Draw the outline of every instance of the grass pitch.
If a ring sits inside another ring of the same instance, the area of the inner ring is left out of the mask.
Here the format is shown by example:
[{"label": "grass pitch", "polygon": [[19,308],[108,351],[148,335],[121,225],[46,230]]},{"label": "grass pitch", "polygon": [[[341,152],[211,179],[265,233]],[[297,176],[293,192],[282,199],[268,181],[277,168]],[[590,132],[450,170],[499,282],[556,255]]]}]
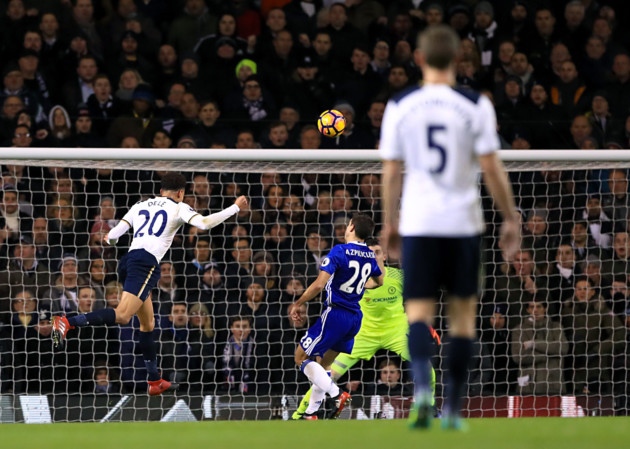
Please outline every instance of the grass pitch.
[{"label": "grass pitch", "polygon": [[324,449],[329,448],[356,449],[395,449],[414,448],[437,449],[525,449],[584,449],[598,448],[613,449],[630,447],[630,420],[626,418],[536,418],[504,419],[468,419],[469,429],[466,433],[441,431],[437,419],[430,430],[409,430],[403,420],[353,421],[260,421],[180,423],[79,423],[40,425],[10,424],[0,425],[0,448],[5,449],[176,449],[182,448],[261,449]]}]

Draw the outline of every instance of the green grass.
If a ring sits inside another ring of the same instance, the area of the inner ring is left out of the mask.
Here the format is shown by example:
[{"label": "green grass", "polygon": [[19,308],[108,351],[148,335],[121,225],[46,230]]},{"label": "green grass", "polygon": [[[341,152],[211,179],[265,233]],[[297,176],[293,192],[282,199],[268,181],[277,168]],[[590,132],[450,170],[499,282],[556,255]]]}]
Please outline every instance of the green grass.
[{"label": "green grass", "polygon": [[434,421],[431,430],[409,430],[403,420],[360,421],[261,421],[181,423],[96,423],[40,425],[8,424],[0,425],[0,448],[5,449],[175,449],[183,448],[260,449],[356,449],[397,449],[412,448],[435,449],[519,449],[523,448],[546,449],[579,449],[594,448],[613,449],[630,447],[630,421],[626,418],[539,418],[501,419],[468,419],[469,429],[466,433],[441,431],[438,421]]}]

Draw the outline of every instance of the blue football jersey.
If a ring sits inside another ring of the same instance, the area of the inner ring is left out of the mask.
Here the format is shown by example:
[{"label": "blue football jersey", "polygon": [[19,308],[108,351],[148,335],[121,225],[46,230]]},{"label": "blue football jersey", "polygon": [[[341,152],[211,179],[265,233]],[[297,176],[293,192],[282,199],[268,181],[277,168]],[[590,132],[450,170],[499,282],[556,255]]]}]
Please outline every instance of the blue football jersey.
[{"label": "blue football jersey", "polygon": [[381,271],[377,263],[374,252],[364,243],[353,242],[345,244],[336,245],[321,262],[320,269],[332,275],[326,286],[327,298],[325,303],[329,306],[338,306],[353,311],[360,312],[359,302],[362,298],[367,280],[371,277],[381,275]]}]

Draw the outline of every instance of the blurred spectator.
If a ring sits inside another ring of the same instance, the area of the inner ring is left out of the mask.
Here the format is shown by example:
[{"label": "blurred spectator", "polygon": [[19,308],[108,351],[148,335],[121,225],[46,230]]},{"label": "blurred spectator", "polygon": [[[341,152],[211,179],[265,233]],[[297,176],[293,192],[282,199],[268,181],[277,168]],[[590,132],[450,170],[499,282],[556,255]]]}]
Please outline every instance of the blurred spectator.
[{"label": "blurred spectator", "polygon": [[[174,47],[168,44],[164,44],[159,49],[157,55],[157,60],[158,66],[156,72],[156,86],[158,90],[159,98],[164,98],[174,84],[179,82],[180,74],[180,68],[178,65],[178,56]],[[171,99],[169,97],[169,104],[171,103]],[[176,102],[173,103],[177,106]]]},{"label": "blurred spectator", "polygon": [[606,47],[604,41],[599,37],[594,35],[588,38],[585,47],[585,56],[579,65],[579,70],[587,86],[592,89],[598,89],[603,87],[606,82],[608,74],[612,67],[612,59],[606,55]]},{"label": "blurred spectator", "polygon": [[619,53],[614,58],[612,67],[613,81],[606,85],[605,90],[610,101],[610,111],[614,117],[618,119],[627,117],[630,112],[630,56],[626,53]]},{"label": "blurred spectator", "polygon": [[192,252],[192,258],[190,262],[186,262],[184,272],[186,279],[186,288],[198,288],[205,265],[212,262],[216,262],[213,257],[213,250],[210,238],[206,235],[197,235],[194,241],[194,246]]},{"label": "blurred spectator", "polygon": [[0,190],[0,229],[5,230],[0,237],[2,242],[13,243],[17,242],[21,233],[29,233],[32,226],[32,218],[26,214],[19,210],[18,193],[13,186],[9,185]]},{"label": "blurred spectator", "polygon": [[152,294],[152,299],[154,312],[161,317],[165,317],[169,315],[173,304],[183,302],[185,298],[185,289],[177,284],[177,274],[174,266],[171,262],[163,260],[160,264],[160,278],[155,289]]},{"label": "blurred spectator", "polygon": [[251,333],[251,323],[248,317],[234,316],[230,318],[230,334],[223,350],[223,355],[222,359],[224,387],[230,392],[234,393],[238,392],[243,394],[255,392],[253,381],[255,378],[255,365],[254,354],[256,343]]},{"label": "blurred spectator", "polygon": [[325,231],[320,227],[311,227],[307,229],[306,238],[306,244],[304,249],[297,249],[293,255],[295,261],[294,266],[296,271],[306,276],[309,285],[318,275],[321,262],[330,249],[329,233]]},{"label": "blurred spectator", "polygon": [[94,80],[98,73],[98,69],[97,62],[94,56],[86,55],[80,57],[77,62],[76,69],[76,76],[68,80],[63,86],[62,91],[64,105],[71,115],[75,115],[79,104],[87,104],[90,96],[94,93]]},{"label": "blurred spectator", "polygon": [[573,299],[567,301],[563,304],[562,313],[562,327],[570,345],[571,361],[568,380],[572,386],[573,394],[606,393],[611,393],[611,378],[612,358],[621,352],[625,341],[624,328],[620,320],[612,314],[600,297],[596,295],[590,281],[583,277],[577,277],[575,281],[575,293]]},{"label": "blurred spectator", "polygon": [[553,321],[546,315],[547,303],[536,298],[527,304],[527,311],[529,315],[519,326],[512,331],[512,356],[519,366],[518,391],[523,395],[536,395],[557,396],[565,393],[562,371],[563,359],[568,351],[568,343],[559,323]]},{"label": "blurred spectator", "polygon": [[330,35],[332,44],[331,55],[335,60],[340,61],[345,65],[348,65],[346,61],[350,61],[353,47],[356,43],[365,41],[365,36],[361,31],[348,21],[348,7],[343,3],[334,3],[329,8],[329,25],[324,28]]},{"label": "blurred spectator", "polygon": [[562,63],[557,81],[551,86],[551,102],[555,105],[561,106],[568,116],[573,117],[581,110],[584,109],[586,85],[580,78],[574,62],[569,60]]},{"label": "blurred spectator", "polygon": [[106,307],[116,309],[120,301],[123,290],[123,285],[116,281],[109,281],[105,286],[105,291],[104,289],[105,297]]},{"label": "blurred spectator", "polygon": [[303,149],[321,149],[322,137],[315,125],[306,125],[300,130],[300,135],[298,148]]},{"label": "blurred spectator", "polygon": [[586,202],[586,208],[582,210],[580,218],[587,221],[589,233],[596,245],[604,249],[610,248],[612,239],[610,234],[613,230],[613,224],[602,208],[600,195],[596,194],[588,195]]},{"label": "blurred spectator", "polygon": [[[507,322],[507,328],[513,328],[520,323],[524,313],[523,306],[533,299],[544,284],[544,277],[535,264],[533,249],[524,248],[516,253],[512,261],[501,264],[497,273],[493,274],[489,281],[489,289],[484,297],[483,303],[492,305],[505,304],[505,309],[502,314]],[[487,309],[484,317],[489,315]]]},{"label": "blurred spectator", "polygon": [[44,217],[33,218],[32,231],[31,235],[35,246],[35,256],[37,263],[50,272],[52,272],[61,259],[63,252],[61,246],[55,241],[50,238],[48,226],[48,219]]},{"label": "blurred spectator", "polygon": [[213,318],[205,305],[197,303],[192,305],[189,309],[188,340],[189,348],[187,353],[188,361],[186,368],[188,372],[188,383],[192,391],[201,391],[216,383],[218,366],[217,359],[215,332],[212,324]]},{"label": "blurred spectator", "polygon": [[271,120],[275,118],[277,114],[276,104],[271,93],[264,88],[258,75],[250,75],[243,84],[242,92],[239,94],[232,94],[225,99],[223,109],[227,117],[232,120],[251,121],[252,130],[260,132],[262,129],[262,124],[264,120]]},{"label": "blurred spectator", "polygon": [[49,287],[50,283],[50,274],[48,266],[38,260],[35,244],[28,234],[23,234],[13,248],[13,254],[9,261],[7,269],[0,272],[0,298],[12,297],[18,289],[29,289],[36,298],[40,298]]},{"label": "blurred spectator", "polygon": [[387,359],[381,362],[378,367],[379,377],[375,384],[364,385],[363,394],[368,396],[372,395],[387,396],[406,396],[408,397],[413,395],[413,385],[410,383],[403,383],[401,379],[401,368],[395,360]]},{"label": "blurred spectator", "polygon": [[[94,93],[87,98],[87,106],[90,116],[94,121],[94,132],[100,137],[105,137],[113,120],[124,112],[125,106],[119,98],[113,96],[111,84],[108,77],[103,74],[99,74],[94,77],[93,84]],[[118,79],[119,75],[113,78]]]},{"label": "blurred spectator", "polygon": [[628,193],[628,184],[627,171],[624,169],[611,169],[608,175],[608,185],[610,193],[604,196],[601,202],[603,207],[603,211],[613,222],[615,230],[622,230],[626,229],[626,222],[630,217],[629,213],[630,209],[630,196]]},{"label": "blurred spectator", "polygon": [[130,106],[131,104],[134,91],[139,85],[145,83],[138,71],[129,67],[122,72],[118,81],[118,88],[115,93],[115,97],[122,101],[125,106]]},{"label": "blurred spectator", "polygon": [[621,230],[613,234],[612,257],[604,262],[601,272],[609,274],[616,275],[620,274],[625,275],[629,272],[630,266],[630,240],[628,232]]},{"label": "blurred spectator", "polygon": [[226,286],[228,291],[236,289],[245,289],[247,286],[247,280],[252,274],[253,269],[252,260],[251,242],[249,238],[239,238],[234,240],[233,244],[233,248],[231,252],[232,261],[228,263],[225,274],[226,278]]},{"label": "blurred spectator", "polygon": [[[486,304],[481,308],[482,328],[480,339],[491,359],[493,370],[493,383],[496,395],[507,394],[513,390],[512,385],[515,376],[514,367],[511,361],[509,344],[511,332],[508,328],[508,321],[506,316],[508,311],[508,304]],[[520,313],[517,318],[520,320]]]},{"label": "blurred spectator", "polygon": [[106,145],[104,140],[93,128],[93,122],[88,108],[81,104],[77,112],[77,116],[74,122],[74,134],[68,142],[68,146],[73,147],[79,147],[92,148],[105,147]]},{"label": "blurred spectator", "polygon": [[72,3],[71,17],[69,23],[65,24],[64,29],[71,29],[80,30],[86,37],[87,42],[92,53],[102,61],[105,55],[105,48],[103,36],[105,35],[105,31],[95,20],[93,0],[77,0]]},{"label": "blurred spectator", "polygon": [[521,115],[517,116],[519,121],[532,121],[529,125],[532,134],[531,139],[532,148],[538,149],[562,147],[566,145],[566,141],[568,117],[565,110],[550,101],[546,88],[541,83],[533,83],[529,96],[530,101],[520,112]]},{"label": "blurred spectator", "polygon": [[593,136],[597,139],[600,145],[611,140],[611,138],[620,134],[621,128],[621,124],[619,120],[610,113],[608,95],[605,91],[599,90],[593,94],[590,111],[586,114],[590,121],[593,132]]},{"label": "blurred spectator", "polygon": [[182,54],[188,51],[192,51],[199,39],[209,34],[213,34],[216,30],[217,26],[217,18],[211,14],[203,0],[186,0],[184,8],[180,16],[173,21],[169,28],[167,42],[175,48],[178,54]]},{"label": "blurred spectator", "polygon": [[571,245],[563,242],[559,244],[555,252],[555,264],[551,262],[546,286],[549,292],[547,311],[547,315],[552,319],[557,319],[559,315],[562,303],[570,299],[574,294],[573,288],[576,276],[580,274],[580,266],[576,264],[575,256],[575,252]]},{"label": "blurred spectator", "polygon": [[58,269],[59,274],[56,275],[52,282],[52,286],[44,296],[43,307],[54,312],[61,312],[65,313],[76,312],[79,306],[78,299],[78,292],[79,286],[88,284],[86,280],[79,276],[77,271],[78,263],[76,257],[70,254],[64,254],[63,258],[59,264]]},{"label": "blurred spectator", "polygon": [[120,391],[120,387],[112,375],[112,370],[108,367],[97,367],[94,371],[94,394],[118,394]]},{"label": "blurred spectator", "polygon": [[357,43],[352,50],[350,61],[352,66],[342,79],[337,82],[335,91],[337,98],[342,98],[353,106],[356,112],[352,112],[354,117],[363,117],[367,112],[372,94],[380,90],[382,85],[382,79],[374,70],[370,64],[371,57],[368,48],[363,44]]},{"label": "blurred spectator", "polygon": [[155,104],[155,97],[151,88],[145,84],[140,84],[133,90],[132,101],[132,111],[128,114],[124,114],[116,118],[111,125],[108,132],[107,139],[110,146],[115,147],[120,146],[122,139],[129,136],[134,136],[143,147],[150,147],[150,140],[154,133],[162,127],[156,117],[154,108]]},{"label": "blurred spectator", "polygon": [[474,42],[481,56],[481,63],[483,67],[489,67],[494,61],[494,57],[493,52],[500,30],[497,23],[494,19],[494,9],[491,3],[487,1],[481,1],[475,6],[474,13],[474,20],[473,29],[469,36]]},{"label": "blurred spectator", "polygon": [[107,24],[109,41],[108,45],[110,46],[120,42],[127,31],[131,31],[136,34],[144,57],[154,56],[158,50],[159,45],[162,39],[162,33],[151,18],[144,16],[144,14],[138,12],[138,8],[134,0],[119,0],[117,8]]}]

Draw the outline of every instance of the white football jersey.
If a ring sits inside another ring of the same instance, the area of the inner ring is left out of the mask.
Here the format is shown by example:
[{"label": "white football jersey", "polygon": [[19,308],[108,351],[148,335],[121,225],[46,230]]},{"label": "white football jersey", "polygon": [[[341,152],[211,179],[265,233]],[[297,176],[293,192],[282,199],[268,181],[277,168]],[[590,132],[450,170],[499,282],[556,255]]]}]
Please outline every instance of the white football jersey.
[{"label": "white football jersey", "polygon": [[199,214],[186,203],[179,203],[169,198],[161,197],[151,199],[139,202],[132,206],[123,219],[133,228],[133,239],[129,250],[143,249],[155,256],[159,263],[170,247],[176,233],[182,224],[189,222],[192,217]]},{"label": "white football jersey", "polygon": [[466,237],[483,233],[484,225],[479,194],[478,178],[479,166],[477,157],[498,150],[500,143],[497,135],[495,110],[489,100],[473,91],[440,84],[431,84],[420,87],[415,86],[396,95],[388,102],[383,120],[380,144],[380,155],[383,160],[403,160],[405,171],[400,217],[400,234],[406,236]]}]

